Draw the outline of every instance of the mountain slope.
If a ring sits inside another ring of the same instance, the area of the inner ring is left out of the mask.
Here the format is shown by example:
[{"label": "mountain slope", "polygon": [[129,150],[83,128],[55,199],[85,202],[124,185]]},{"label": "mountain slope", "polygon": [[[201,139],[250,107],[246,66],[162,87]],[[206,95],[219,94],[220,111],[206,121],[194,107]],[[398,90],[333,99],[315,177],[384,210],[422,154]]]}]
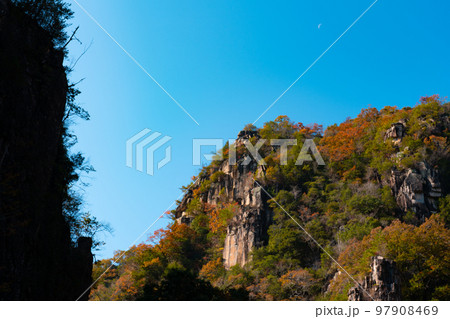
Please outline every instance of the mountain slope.
[{"label": "mountain slope", "polygon": [[[352,300],[381,299],[446,299],[450,298],[449,279],[450,266],[449,253],[450,244],[449,151],[450,105],[436,96],[422,98],[415,107],[399,109],[389,106],[379,110],[372,108],[363,110],[358,117],[330,127],[323,134],[321,125],[305,126],[301,123],[294,123],[283,115],[259,128],[249,125],[240,133],[234,145],[226,145],[222,153],[185,188],[186,194],[172,214],[173,222],[166,229],[155,232],[148,243],[131,248],[122,260],[113,265],[112,270],[96,287],[91,295],[92,299],[212,300],[216,299],[261,300],[347,300],[349,291]],[[301,153],[308,140],[314,141],[327,165],[319,165],[313,148],[312,156]],[[281,147],[268,141],[290,138],[292,146],[287,147],[287,158],[281,155]],[[93,267],[97,276],[111,264],[112,260],[102,260]],[[261,158],[255,160],[245,143],[258,146]],[[374,284],[384,288],[379,291],[373,290]],[[236,153],[236,166],[231,164]]]}]

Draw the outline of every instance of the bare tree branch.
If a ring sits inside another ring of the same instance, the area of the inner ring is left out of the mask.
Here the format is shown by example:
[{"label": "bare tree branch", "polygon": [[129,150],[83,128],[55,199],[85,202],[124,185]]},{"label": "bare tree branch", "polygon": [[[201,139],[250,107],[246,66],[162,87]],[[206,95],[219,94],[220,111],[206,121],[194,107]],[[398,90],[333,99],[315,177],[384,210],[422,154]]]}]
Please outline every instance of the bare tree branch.
[{"label": "bare tree branch", "polygon": [[74,39],[78,41],[81,45],[81,41],[77,38],[76,39],[75,35],[79,28],[79,26],[77,26],[75,30],[73,32],[69,39],[66,43],[61,49],[65,49],[68,44]]}]

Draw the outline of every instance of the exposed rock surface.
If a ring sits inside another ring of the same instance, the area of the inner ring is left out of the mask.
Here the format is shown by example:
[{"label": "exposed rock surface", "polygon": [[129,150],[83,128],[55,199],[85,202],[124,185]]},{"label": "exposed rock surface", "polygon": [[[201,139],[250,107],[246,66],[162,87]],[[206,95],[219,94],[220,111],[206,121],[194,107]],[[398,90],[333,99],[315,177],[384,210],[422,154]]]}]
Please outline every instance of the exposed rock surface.
[{"label": "exposed rock surface", "polygon": [[[427,162],[423,161],[418,163],[414,169],[402,169],[404,170],[393,169],[387,183],[391,188],[397,203],[404,213],[410,211],[414,212],[419,221],[423,221],[433,213],[437,212],[439,199],[442,195],[439,172],[437,168],[431,167]],[[385,140],[392,139],[395,146],[399,149],[403,138],[407,135],[407,125],[406,121],[402,121],[393,124],[385,133]]]},{"label": "exposed rock surface", "polygon": [[[272,217],[272,213],[266,203],[267,198],[262,190],[254,181],[254,174],[258,175],[264,173],[262,167],[257,165],[256,161],[251,161],[249,165],[241,165],[246,160],[246,156],[237,160],[236,165],[230,165],[227,159],[218,170],[224,173],[219,181],[212,183],[207,193],[203,197],[203,201],[210,205],[217,205],[220,200],[229,203],[238,203],[238,211],[229,223],[223,251],[224,264],[227,269],[237,264],[244,266],[250,259],[250,252],[255,247],[260,247],[267,242],[267,230],[270,224]],[[184,211],[192,197],[192,193],[188,192],[182,200],[177,209],[177,214],[178,222],[189,224],[191,220]],[[256,135],[257,133],[253,131],[241,131],[235,144],[237,148],[243,144],[244,140]],[[198,183],[203,182],[200,179]]]},{"label": "exposed rock surface", "polygon": [[267,240],[267,230],[271,220],[271,211],[266,208],[265,202],[263,202],[263,194],[260,187],[255,187],[244,191],[248,201],[241,205],[239,212],[233,218],[228,226],[223,255],[225,268],[229,268],[237,264],[244,266],[250,259],[250,253],[253,247],[261,247]]},{"label": "exposed rock surface", "polygon": [[367,276],[365,278],[361,284],[361,287],[357,286],[350,289],[348,293],[348,300],[353,301],[369,301],[373,299],[376,301],[396,301],[401,299],[399,277],[395,263],[381,256],[376,256],[371,258],[371,273]]},{"label": "exposed rock surface", "polygon": [[52,40],[47,33],[28,17],[5,0],[0,0],[0,265],[0,300],[74,300],[91,284],[92,256],[90,251],[91,239],[80,239],[77,247],[73,247],[70,237],[70,231],[62,212],[62,190],[66,184],[63,169],[65,165],[64,149],[62,138],[62,121],[65,109],[67,86],[66,74],[63,65],[64,54],[53,48]]},{"label": "exposed rock surface", "polygon": [[442,196],[442,192],[439,180],[439,173],[436,168],[432,168],[425,162],[420,162],[417,169],[411,169],[400,171],[394,169],[391,173],[391,177],[389,183],[399,206],[404,212],[413,211],[418,219],[422,221],[433,213],[436,213],[438,208],[438,199]]},{"label": "exposed rock surface", "polygon": [[385,142],[388,138],[393,139],[394,144],[399,144],[404,136],[405,136],[405,130],[406,122],[402,121],[397,123],[392,124],[390,128],[386,131],[384,139],[385,139]]}]

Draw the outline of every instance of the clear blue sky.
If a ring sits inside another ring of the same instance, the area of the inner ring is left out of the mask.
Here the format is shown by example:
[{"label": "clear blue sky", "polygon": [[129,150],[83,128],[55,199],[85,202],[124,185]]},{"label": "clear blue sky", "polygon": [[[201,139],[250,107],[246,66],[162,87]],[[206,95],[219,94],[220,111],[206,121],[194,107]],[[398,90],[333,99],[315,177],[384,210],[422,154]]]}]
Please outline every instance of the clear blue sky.
[{"label": "clear blue sky", "polygon": [[[75,60],[92,40],[92,46],[79,62],[71,76],[72,81],[86,78],[79,86],[82,92],[77,101],[91,113],[91,121],[79,123],[74,129],[79,141],[76,148],[85,154],[98,172],[83,180],[92,184],[85,191],[85,208],[102,220],[109,222],[116,232],[105,238],[107,244],[97,258],[111,257],[116,249],[125,249],[181,194],[180,187],[189,183],[191,176],[198,173],[199,167],[192,166],[192,138],[233,138],[244,125],[253,121],[367,8],[373,1],[368,0],[248,1],[229,0],[207,1],[138,0],[128,1],[102,0],[78,2],[195,117],[198,126],[71,0],[67,0],[76,14],[71,27],[80,26],[78,37],[84,45],[73,42],[70,46],[70,58]],[[420,96],[435,94],[450,95],[450,18],[450,4],[446,1],[380,0],[256,125],[262,124],[282,114],[306,124],[316,122],[325,126],[341,122],[369,105],[379,108],[387,105],[414,106]],[[125,141],[146,127],[172,137],[172,162],[151,176],[125,166]],[[166,219],[158,222],[151,231],[167,225]]]}]

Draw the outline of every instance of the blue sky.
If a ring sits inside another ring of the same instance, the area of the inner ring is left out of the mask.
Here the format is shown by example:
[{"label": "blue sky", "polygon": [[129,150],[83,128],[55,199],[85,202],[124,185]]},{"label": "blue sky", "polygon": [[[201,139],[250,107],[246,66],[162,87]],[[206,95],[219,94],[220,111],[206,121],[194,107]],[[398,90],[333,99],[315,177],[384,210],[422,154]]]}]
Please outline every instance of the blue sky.
[{"label": "blue sky", "polygon": [[[105,236],[106,245],[96,258],[111,257],[116,249],[125,249],[181,194],[180,187],[189,183],[192,176],[197,174],[200,168],[192,165],[192,138],[234,138],[243,126],[254,121],[373,1],[351,0],[280,1],[274,2],[226,0],[210,1],[134,0],[129,2],[109,0],[77,0],[201,125],[196,125],[73,1],[69,0],[75,13],[71,29],[80,26],[77,36],[84,43],[71,42],[68,62],[75,60],[92,41],[92,46],[80,60],[71,76],[72,81],[85,80],[79,84],[79,103],[91,113],[91,121],[79,123],[73,128],[80,141],[75,149],[83,151],[97,171],[83,180],[91,184],[84,192],[86,209],[115,229],[113,236]],[[414,106],[421,96],[435,94],[450,96],[450,65],[448,55],[450,51],[450,5],[447,1],[379,0],[365,16],[326,53],[294,87],[257,122],[258,126],[281,115],[287,115],[294,121],[306,124],[316,122],[325,126],[344,121],[347,116],[353,117],[369,105],[380,108],[386,105]],[[172,161],[152,177],[125,166],[125,141],[145,128],[171,136]],[[150,231],[166,226],[168,220],[163,218]]]}]

